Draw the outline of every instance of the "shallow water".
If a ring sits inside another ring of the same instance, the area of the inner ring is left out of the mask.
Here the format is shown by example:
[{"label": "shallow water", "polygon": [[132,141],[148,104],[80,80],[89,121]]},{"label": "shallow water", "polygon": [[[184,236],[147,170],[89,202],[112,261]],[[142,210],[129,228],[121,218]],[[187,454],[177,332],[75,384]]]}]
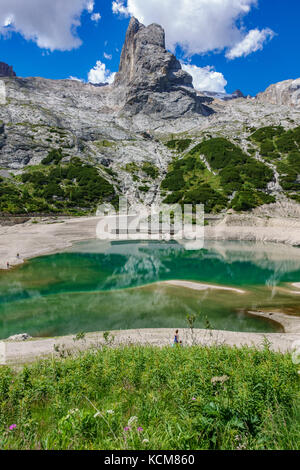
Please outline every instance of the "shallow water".
[{"label": "shallow water", "polygon": [[[288,313],[300,314],[300,295],[295,295],[286,283],[300,282],[300,249],[282,246],[236,242],[208,242],[203,250],[187,251],[180,244],[151,242],[139,243],[115,243],[109,244],[98,241],[92,241],[75,245],[69,252],[37,258],[11,271],[0,273],[0,339],[23,331],[35,336],[50,336],[102,330],[142,328],[187,327],[186,314],[197,314],[196,327],[202,327],[208,324],[215,329],[262,332],[278,331],[278,326],[265,320],[251,317],[246,311],[256,308],[282,310]],[[158,284],[162,281],[175,279],[196,281],[241,288],[247,292],[243,295],[230,291],[205,290],[201,291]]]}]

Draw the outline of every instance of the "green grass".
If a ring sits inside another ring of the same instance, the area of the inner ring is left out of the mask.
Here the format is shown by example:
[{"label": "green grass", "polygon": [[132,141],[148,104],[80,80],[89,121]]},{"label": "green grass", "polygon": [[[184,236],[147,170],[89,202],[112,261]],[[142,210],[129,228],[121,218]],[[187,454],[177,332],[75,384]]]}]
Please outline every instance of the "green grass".
[{"label": "green grass", "polygon": [[[154,450],[173,449],[299,449],[300,443],[299,398],[299,376],[289,354],[283,355],[269,351],[267,343],[261,351],[251,348],[233,349],[224,346],[207,348],[198,346],[181,348],[123,347],[91,351],[72,358],[40,361],[18,372],[4,366],[0,370],[0,449],[150,449]],[[10,425],[16,425],[15,429],[9,430]]]}]

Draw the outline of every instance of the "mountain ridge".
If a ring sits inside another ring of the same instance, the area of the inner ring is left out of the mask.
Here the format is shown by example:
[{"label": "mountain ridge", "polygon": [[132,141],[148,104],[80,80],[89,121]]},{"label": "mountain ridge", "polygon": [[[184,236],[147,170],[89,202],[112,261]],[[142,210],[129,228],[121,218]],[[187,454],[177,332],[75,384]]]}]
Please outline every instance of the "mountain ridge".
[{"label": "mountain ridge", "polygon": [[[158,203],[171,196],[174,191],[162,187],[165,179],[174,169],[174,161],[188,158],[188,153],[204,142],[216,139],[226,139],[223,143],[229,152],[242,152],[244,164],[255,164],[271,177],[266,186],[258,188],[246,177],[231,194],[224,180],[224,168],[213,168],[205,153],[195,151],[197,170],[194,177],[182,168],[184,182],[182,191],[194,191],[197,183],[206,196],[208,210],[228,210],[241,191],[258,191],[257,204],[273,201],[292,200],[289,196],[297,196],[299,173],[297,161],[299,150],[294,131],[300,123],[300,110],[287,98],[278,102],[262,94],[259,99],[238,97],[234,100],[224,101],[205,96],[198,96],[191,84],[192,78],[183,70],[175,57],[165,49],[163,29],[158,25],[144,26],[132,19],[120,60],[120,69],[113,84],[99,87],[71,80],[50,80],[39,78],[1,77],[0,82],[0,148],[0,168],[14,174],[14,182],[2,177],[0,196],[0,212],[18,210],[9,204],[9,191],[17,195],[20,188],[24,188],[32,199],[53,210],[62,210],[65,198],[65,208],[71,206],[73,179],[75,194],[79,195],[81,173],[86,173],[85,181],[92,197],[92,185],[100,181],[87,166],[94,167],[101,178],[114,188],[114,194],[125,194],[133,206],[140,201],[146,204]],[[39,171],[40,188],[33,181],[22,182],[23,174]],[[77,197],[73,210],[94,210],[95,198],[85,207],[75,206],[81,198]],[[269,129],[262,141],[253,139],[254,134],[264,128]],[[66,177],[59,179],[55,168],[61,168]],[[32,213],[34,206],[25,201],[23,207]],[[188,195],[202,200],[205,196],[196,192]],[[212,202],[219,198],[227,201],[221,206]],[[52,174],[56,187],[46,181]],[[69,180],[68,171],[78,176]],[[285,186],[293,189],[284,189],[280,183],[283,178]],[[114,197],[110,186],[108,198]],[[83,162],[79,170],[78,158]],[[104,194],[100,190],[99,203]],[[237,202],[236,209],[244,205]],[[284,96],[289,95],[287,86]],[[234,177],[229,171],[229,179]],[[298,92],[292,87],[292,93]]]}]

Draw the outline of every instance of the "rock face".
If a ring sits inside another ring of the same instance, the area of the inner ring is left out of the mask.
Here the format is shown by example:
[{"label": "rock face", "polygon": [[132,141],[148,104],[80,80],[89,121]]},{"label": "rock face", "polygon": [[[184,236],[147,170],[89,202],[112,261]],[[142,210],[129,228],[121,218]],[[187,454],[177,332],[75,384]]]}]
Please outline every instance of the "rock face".
[{"label": "rock face", "polygon": [[10,66],[3,62],[0,62],[0,77],[16,77],[16,75],[14,71],[12,66]]},{"label": "rock face", "polygon": [[187,72],[183,71],[180,63],[175,56],[166,50],[165,43],[165,33],[162,27],[156,24],[146,27],[133,17],[130,22],[122,52],[119,70],[115,78],[114,87],[118,102],[122,101],[125,112],[134,115],[141,112],[148,115],[157,114],[164,118],[184,116],[189,113],[197,113],[205,115],[209,115],[212,111],[202,103],[208,102],[205,98],[198,97],[192,85],[192,78]]},{"label": "rock face", "polygon": [[294,80],[288,80],[280,82],[276,84],[270,85],[265,92],[261,93],[257,96],[258,101],[281,106],[281,105],[292,106],[296,108],[300,108],[300,78]]}]

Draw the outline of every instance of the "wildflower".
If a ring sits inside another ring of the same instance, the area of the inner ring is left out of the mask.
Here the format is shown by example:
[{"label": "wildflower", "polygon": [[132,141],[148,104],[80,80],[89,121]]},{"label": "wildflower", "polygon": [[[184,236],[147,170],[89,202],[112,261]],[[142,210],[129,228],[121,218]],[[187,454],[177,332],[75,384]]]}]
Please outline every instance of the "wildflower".
[{"label": "wildflower", "polygon": [[133,425],[138,421],[138,417],[137,416],[133,416],[129,419],[128,424],[129,427]]},{"label": "wildflower", "polygon": [[112,410],[107,410],[107,414],[113,415],[114,413],[114,411]]},{"label": "wildflower", "polygon": [[143,439],[143,441],[142,442],[146,444],[150,442],[149,441],[148,439]]},{"label": "wildflower", "polygon": [[194,397],[193,396],[192,401],[196,401],[196,398]]},{"label": "wildflower", "polygon": [[138,427],[137,430],[139,432],[143,432],[143,428],[142,427]]},{"label": "wildflower", "polygon": [[211,382],[213,385],[219,382],[219,383],[224,384],[228,379],[229,381],[229,377],[226,375],[224,375],[220,377],[213,377],[211,380]]},{"label": "wildflower", "polygon": [[17,425],[16,424],[12,424],[9,428],[10,431],[14,430],[15,428],[16,430]]},{"label": "wildflower", "polygon": [[127,427],[124,427],[124,431],[126,432],[130,431],[131,428],[129,426],[125,426]]}]

